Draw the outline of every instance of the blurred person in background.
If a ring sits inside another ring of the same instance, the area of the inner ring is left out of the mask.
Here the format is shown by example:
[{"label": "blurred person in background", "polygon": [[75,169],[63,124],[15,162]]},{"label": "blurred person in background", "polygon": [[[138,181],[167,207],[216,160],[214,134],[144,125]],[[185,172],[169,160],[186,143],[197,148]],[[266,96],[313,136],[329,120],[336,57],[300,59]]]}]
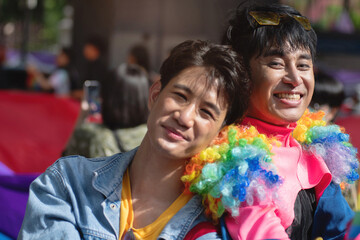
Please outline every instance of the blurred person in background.
[{"label": "blurred person in background", "polygon": [[5,43],[0,41],[0,89],[17,89],[26,90],[27,88],[27,83],[26,85],[27,78],[27,74],[25,70],[21,67],[12,67],[7,65],[7,47]]},{"label": "blurred person in background", "polygon": [[143,45],[141,44],[137,44],[130,48],[127,59],[127,63],[132,64],[136,64],[142,67],[148,72],[150,71],[150,62],[148,49]]},{"label": "blurred person in background", "polygon": [[31,65],[27,67],[28,74],[32,75],[34,79],[41,89],[45,91],[53,91],[56,95],[63,96],[71,96],[71,71],[70,73],[71,56],[72,56],[70,48],[62,48],[58,54],[56,58],[56,67],[55,72],[51,73],[49,77],[47,77],[40,71],[36,67]]},{"label": "blurred person in background", "polygon": [[87,157],[96,157],[109,156],[119,152],[128,151],[138,146],[141,142],[147,130],[146,123],[148,113],[147,106],[149,84],[147,79],[145,70],[136,65],[124,64],[119,66],[115,71],[111,71],[100,86],[100,91],[102,124],[87,122],[82,123],[76,127],[72,136],[63,155],[81,155]]},{"label": "blurred person in background", "polygon": [[104,57],[107,47],[103,40],[98,36],[94,35],[89,37],[86,41],[83,47],[83,55],[86,61],[81,75],[82,81],[91,80],[98,80],[101,84],[105,77],[108,73],[108,69],[105,63]]},{"label": "blurred person in background", "polygon": [[147,72],[150,84],[151,84],[157,80],[159,80],[160,76],[159,74],[151,69],[150,59],[149,52],[146,46],[142,44],[136,44],[130,48],[127,59],[127,63],[132,64],[136,64],[144,68]]},{"label": "blurred person in background", "polygon": [[4,66],[6,59],[6,49],[5,44],[4,46],[1,42],[0,44],[0,81],[4,81],[6,77],[5,71],[4,70]]},{"label": "blurred person in background", "polygon": [[325,115],[324,120],[328,123],[334,123],[335,120],[340,111],[342,105],[345,99],[345,94],[344,87],[342,83],[331,76],[320,70],[316,70],[314,75],[315,79],[315,84],[314,93],[310,105],[311,108],[316,111],[324,111]]},{"label": "blurred person in background", "polygon": [[[315,86],[313,96],[310,105],[310,109],[316,111],[322,110],[325,114],[324,119],[328,124],[334,124],[337,116],[340,113],[341,107],[345,99],[344,85],[339,81],[330,75],[326,73],[321,70],[316,70],[314,74],[315,80]],[[348,187],[342,190],[344,196],[349,205],[353,210],[357,209],[357,190],[358,181],[356,181],[355,184],[352,184]]]},{"label": "blurred person in background", "polygon": [[351,109],[351,113],[355,115],[360,115],[360,83],[358,83],[355,87],[355,92],[350,102]]},{"label": "blurred person in background", "polygon": [[6,49],[5,44],[4,46],[1,42],[0,44],[0,69],[3,67],[6,60]]}]

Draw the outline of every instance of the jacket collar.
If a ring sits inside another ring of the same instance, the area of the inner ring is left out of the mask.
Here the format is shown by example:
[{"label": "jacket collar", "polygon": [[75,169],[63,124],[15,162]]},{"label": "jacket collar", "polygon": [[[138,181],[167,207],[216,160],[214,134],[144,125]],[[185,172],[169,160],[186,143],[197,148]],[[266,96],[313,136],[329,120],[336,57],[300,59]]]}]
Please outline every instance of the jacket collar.
[{"label": "jacket collar", "polygon": [[176,213],[174,217],[168,222],[157,239],[159,240],[176,239],[183,239],[192,227],[198,223],[197,221],[207,221],[205,215],[199,219],[199,216],[203,213],[204,209],[202,203],[202,199],[200,195],[194,195],[186,205]]},{"label": "jacket collar", "polygon": [[[127,152],[118,154],[111,156],[109,160],[101,167],[94,171],[94,175],[92,184],[95,189],[103,194],[108,200],[113,201],[121,199],[121,190],[123,175],[136,154],[137,148]],[[202,199],[200,195],[196,195],[190,199],[190,200],[167,224],[157,239],[183,239],[194,224],[200,219],[204,222],[206,220],[205,215],[202,219],[198,217],[203,213]],[[118,225],[114,226],[112,225],[116,233]]]},{"label": "jacket collar", "polygon": [[121,188],[122,182],[123,176],[127,168],[133,159],[138,148],[136,148],[128,152],[117,154],[112,156],[110,160],[106,161],[106,164],[94,171],[94,175],[92,183],[94,188],[103,194],[104,196],[108,197],[114,193],[115,191],[119,191]]}]

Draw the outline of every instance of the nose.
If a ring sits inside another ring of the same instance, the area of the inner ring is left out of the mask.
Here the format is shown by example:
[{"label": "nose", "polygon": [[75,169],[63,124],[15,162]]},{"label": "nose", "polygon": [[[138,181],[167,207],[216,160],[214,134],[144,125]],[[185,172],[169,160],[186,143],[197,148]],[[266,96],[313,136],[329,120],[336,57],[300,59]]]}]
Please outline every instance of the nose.
[{"label": "nose", "polygon": [[196,113],[196,108],[195,104],[191,104],[187,105],[182,107],[182,108],[175,112],[175,117],[179,124],[184,127],[187,128],[189,128],[193,126],[195,121]]},{"label": "nose", "polygon": [[286,74],[283,81],[286,83],[293,85],[294,87],[300,85],[302,82],[301,74],[300,73],[296,66],[294,66],[292,65],[287,68]]}]

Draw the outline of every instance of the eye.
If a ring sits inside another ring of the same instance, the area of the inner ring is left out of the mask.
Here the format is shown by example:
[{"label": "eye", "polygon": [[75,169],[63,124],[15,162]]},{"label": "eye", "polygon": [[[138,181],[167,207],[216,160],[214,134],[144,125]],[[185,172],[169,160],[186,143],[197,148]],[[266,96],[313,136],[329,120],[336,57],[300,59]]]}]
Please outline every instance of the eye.
[{"label": "eye", "polygon": [[174,92],[175,95],[181,100],[187,101],[187,96],[184,94],[180,92]]},{"label": "eye", "polygon": [[215,120],[214,114],[209,110],[207,109],[204,108],[200,109],[201,111],[202,112],[207,116],[214,120]]},{"label": "eye", "polygon": [[268,64],[271,68],[278,69],[282,69],[283,68],[283,64],[281,62],[277,61],[272,61]]},{"label": "eye", "polygon": [[298,69],[303,70],[301,71],[305,71],[311,69],[311,65],[310,65],[306,63],[301,63],[298,65]]}]

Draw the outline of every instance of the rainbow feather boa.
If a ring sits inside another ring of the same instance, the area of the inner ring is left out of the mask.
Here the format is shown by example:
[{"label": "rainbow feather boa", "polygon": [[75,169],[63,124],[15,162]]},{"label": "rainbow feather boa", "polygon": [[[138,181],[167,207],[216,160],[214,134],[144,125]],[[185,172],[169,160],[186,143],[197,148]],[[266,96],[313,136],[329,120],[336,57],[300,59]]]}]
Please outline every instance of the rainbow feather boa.
[{"label": "rainbow feather boa", "polygon": [[[255,199],[262,200],[266,198],[276,200],[278,187],[282,184],[282,179],[276,174],[276,167],[272,162],[272,146],[280,144],[277,140],[259,133],[254,126],[233,125],[224,128],[217,137],[212,145],[190,159],[185,168],[185,173],[181,179],[185,184],[186,190],[203,196],[203,202],[207,214],[212,216],[215,221],[227,210],[235,217],[239,214],[238,208],[242,202],[252,205]],[[358,179],[357,169],[358,161],[356,157],[357,151],[349,142],[349,135],[344,133],[344,129],[336,125],[327,126],[323,118],[324,112],[311,113],[307,110],[299,121],[293,132],[293,137],[303,145],[304,149],[320,156],[324,159],[333,176],[333,181],[338,184],[342,182],[351,183]]]},{"label": "rainbow feather boa", "polygon": [[349,140],[349,135],[345,133],[345,129],[335,124],[330,125],[326,125],[326,122],[322,120],[324,113],[321,111],[314,113],[312,113],[307,110],[300,120],[297,122],[297,126],[293,132],[293,136],[298,142],[302,144],[304,149],[313,153],[321,156],[324,160],[332,174],[332,181],[338,184],[345,183],[352,183],[359,178],[357,170],[359,164],[357,157],[357,149],[353,147]]},{"label": "rainbow feather boa", "polygon": [[275,167],[271,161],[271,149],[273,144],[277,144],[276,139],[267,138],[264,134],[260,134],[253,126],[230,125],[224,128],[221,132],[213,145],[193,157],[186,166],[186,172],[182,179],[187,189],[192,192],[202,195],[207,214],[211,214],[214,220],[220,217],[227,208],[234,216],[238,215],[239,206],[241,202],[246,201],[250,204],[254,202],[254,197],[264,198],[275,191],[268,191],[281,183],[281,179],[274,171]]}]

